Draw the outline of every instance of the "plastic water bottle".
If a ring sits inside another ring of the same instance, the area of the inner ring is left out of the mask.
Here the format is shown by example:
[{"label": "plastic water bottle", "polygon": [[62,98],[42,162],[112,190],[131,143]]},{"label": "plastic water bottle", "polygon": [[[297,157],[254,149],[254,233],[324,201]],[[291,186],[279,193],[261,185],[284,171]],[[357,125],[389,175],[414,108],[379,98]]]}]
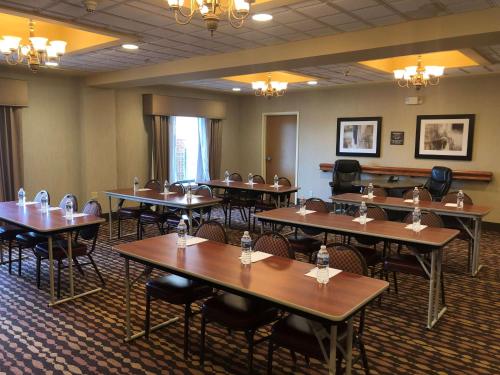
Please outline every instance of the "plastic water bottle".
[{"label": "plastic water bottle", "polygon": [[462,210],[464,203],[464,194],[462,190],[459,190],[457,194],[457,208],[461,208]]},{"label": "plastic water bottle", "polygon": [[306,199],[302,197],[300,198],[299,199],[299,211],[301,215],[305,215],[306,213]]},{"label": "plastic water bottle", "polygon": [[138,191],[139,187],[139,181],[138,177],[134,177],[133,184],[133,190],[135,194]]},{"label": "plastic water bottle", "polygon": [[43,192],[41,198],[41,209],[42,213],[47,213],[48,211],[48,204],[49,204],[48,200],[48,196],[46,192]]},{"label": "plastic water bottle", "polygon": [[187,236],[187,226],[184,220],[180,220],[180,221],[177,227],[177,235],[178,233],[177,245],[178,249],[185,249],[187,240],[186,238]]},{"label": "plastic water bottle", "polygon": [[191,184],[188,184],[187,187],[186,197],[189,202],[192,198],[192,188]]},{"label": "plastic water bottle", "polygon": [[72,200],[67,200],[65,207],[65,216],[67,220],[73,220],[73,204]]},{"label": "plastic water bottle", "polygon": [[363,201],[362,201],[359,209],[360,221],[361,224],[366,224],[367,212],[368,210],[365,202]]},{"label": "plastic water bottle", "polygon": [[417,205],[418,203],[419,205],[419,191],[418,187],[415,187],[413,191],[413,204]]},{"label": "plastic water bottle", "polygon": [[421,213],[420,208],[416,207],[415,208],[412,215],[412,227],[413,231],[417,232],[420,230],[421,224]]},{"label": "plastic water bottle", "polygon": [[248,183],[251,185],[253,185],[253,175],[254,174],[250,173],[248,175]]},{"label": "plastic water bottle", "polygon": [[224,181],[225,183],[229,183],[229,177],[230,175],[228,170],[226,170],[224,174]]},{"label": "plastic water bottle", "polygon": [[317,273],[316,278],[319,284],[327,284],[329,281],[329,254],[326,249],[326,245],[322,245],[317,255]]},{"label": "plastic water bottle", "polygon": [[18,205],[23,206],[25,206],[26,200],[26,194],[23,188],[21,187],[18,192]]},{"label": "plastic water bottle", "polygon": [[165,179],[164,184],[164,194],[168,195],[167,194],[169,193],[170,185],[167,179],[166,181]]},{"label": "plastic water bottle", "polygon": [[252,242],[252,240],[250,236],[248,231],[245,231],[241,239],[241,263],[245,265],[251,264]]},{"label": "plastic water bottle", "polygon": [[369,199],[373,199],[373,190],[374,188],[372,183],[369,183],[367,189],[368,200]]},{"label": "plastic water bottle", "polygon": [[274,180],[274,187],[277,188],[278,188],[279,182],[279,180],[278,175],[274,175],[273,182]]}]

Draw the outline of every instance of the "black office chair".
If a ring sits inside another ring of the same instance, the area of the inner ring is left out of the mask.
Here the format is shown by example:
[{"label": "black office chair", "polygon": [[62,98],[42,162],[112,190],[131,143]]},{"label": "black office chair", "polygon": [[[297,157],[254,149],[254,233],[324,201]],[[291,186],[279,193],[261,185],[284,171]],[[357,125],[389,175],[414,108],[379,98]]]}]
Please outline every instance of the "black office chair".
[{"label": "black office chair", "polygon": [[453,176],[452,175],[452,171],[450,168],[442,166],[433,166],[430,177],[424,186],[430,192],[432,196],[434,201],[440,201],[448,192],[451,186]]},{"label": "black office chair", "polygon": [[359,162],[356,160],[340,159],[335,161],[332,180],[330,184],[332,191],[332,195],[336,195],[344,193],[359,193],[359,188],[352,185],[352,181],[360,179],[361,168]]}]

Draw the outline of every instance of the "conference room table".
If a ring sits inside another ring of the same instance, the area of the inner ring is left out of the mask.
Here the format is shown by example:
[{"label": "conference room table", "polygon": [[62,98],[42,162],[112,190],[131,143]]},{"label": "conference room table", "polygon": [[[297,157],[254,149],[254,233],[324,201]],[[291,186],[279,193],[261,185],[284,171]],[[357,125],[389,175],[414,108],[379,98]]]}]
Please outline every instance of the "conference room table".
[{"label": "conference room table", "polygon": [[[64,210],[57,207],[50,208],[46,213],[42,211],[40,203],[30,202],[23,206],[19,206],[17,202],[0,202],[0,221],[6,222],[26,229],[26,231],[32,231],[47,237],[48,248],[50,296],[49,306],[53,306],[91,294],[101,291],[101,287],[75,295],[74,288],[73,263],[72,248],[72,232],[87,226],[96,225],[106,222],[103,218],[91,215],[79,213],[75,213],[73,219],[66,219]],[[54,268],[53,247],[54,237],[63,233],[67,233],[67,256],[69,275],[70,293],[70,297],[60,299],[56,300],[54,285]]]},{"label": "conference room table", "polygon": [[390,181],[390,177],[378,177],[352,181],[352,186],[360,186],[360,193],[362,188],[367,187],[371,182],[374,187],[385,189],[387,191],[388,195],[392,195],[394,190],[405,190],[412,189],[415,187],[419,187],[423,186],[422,182],[418,180],[410,178],[404,178],[402,179],[398,178],[394,181]]},{"label": "conference room table", "polygon": [[[472,259],[469,272],[472,276],[476,276],[482,267],[480,263],[480,246],[482,226],[482,219],[491,211],[491,207],[476,205],[470,205],[464,204],[464,208],[457,208],[456,204],[450,203],[446,204],[441,202],[427,201],[419,201],[418,207],[422,210],[433,212],[442,216],[448,216],[456,218],[473,242],[472,251]],[[334,204],[343,204],[358,205],[363,201],[368,204],[376,205],[382,208],[386,209],[410,212],[414,210],[415,206],[412,200],[393,197],[379,197],[375,196],[372,200],[360,194],[348,193],[332,196],[331,198]],[[472,220],[473,225],[471,229],[463,220]]]},{"label": "conference room table", "polygon": [[379,238],[394,243],[409,245],[423,245],[430,250],[431,263],[429,265],[424,255],[416,253],[417,258],[429,278],[429,284],[427,322],[427,328],[431,329],[446,311],[446,306],[440,307],[440,291],[442,260],[442,248],[458,235],[460,231],[453,229],[428,227],[418,232],[406,228],[406,223],[378,220],[372,220],[363,225],[350,216],[330,213],[310,211],[305,215],[300,214],[297,207],[286,207],[259,213],[255,216],[264,224],[264,222],[289,225],[293,227],[304,227],[320,229],[330,233],[349,235],[361,235]]},{"label": "conference room table", "polygon": [[[332,342],[337,342],[337,324],[347,321],[347,336],[345,343],[346,374],[351,374],[353,330],[353,319],[360,310],[388,288],[388,282],[342,271],[333,277],[327,285],[320,285],[314,277],[305,276],[314,266],[310,264],[286,258],[275,256],[244,266],[240,262],[241,249],[235,246],[206,240],[189,245],[184,249],[177,249],[177,234],[173,233],[166,235],[118,245],[113,247],[125,260],[126,342],[142,336],[144,332],[132,334],[130,297],[132,288],[138,277],[131,280],[130,269],[130,261],[144,265],[146,274],[153,268],[201,281],[218,289],[268,302],[284,310],[299,314],[316,322],[312,324],[318,339],[326,334]],[[329,353],[323,351],[331,375],[336,373],[336,346],[331,344]],[[154,327],[156,329],[176,321],[175,317]],[[330,328],[329,333],[320,323],[326,323]]]},{"label": "conference room table", "polygon": [[184,210],[187,214],[190,231],[193,231],[192,218],[192,214],[194,210],[199,209],[202,215],[203,209],[214,206],[221,203],[223,199],[198,195],[193,193],[190,200],[186,194],[171,192],[167,193],[161,192],[146,188],[142,188],[135,191],[131,188],[124,189],[120,189],[108,190],[104,192],[108,197],[109,201],[109,236],[112,240],[112,214],[113,210],[112,203],[112,198],[120,200],[132,201],[157,206],[162,206]]}]

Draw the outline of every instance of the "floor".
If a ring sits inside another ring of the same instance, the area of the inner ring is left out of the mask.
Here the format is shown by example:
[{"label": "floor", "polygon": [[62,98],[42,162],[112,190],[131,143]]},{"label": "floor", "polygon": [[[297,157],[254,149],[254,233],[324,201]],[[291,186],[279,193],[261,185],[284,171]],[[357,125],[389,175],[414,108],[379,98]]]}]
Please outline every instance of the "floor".
[{"label": "floor", "polygon": [[[210,324],[207,335],[207,351],[205,367],[201,370],[198,356],[199,316],[195,316],[191,330],[192,354],[188,362],[182,358],[182,323],[170,326],[151,335],[149,342],[142,338],[128,344],[124,342],[124,309],[123,260],[112,251],[112,246],[120,242],[108,240],[108,225],[102,225],[95,258],[106,279],[106,286],[102,292],[53,308],[47,307],[48,293],[48,267],[46,262],[43,266],[41,291],[36,288],[33,256],[27,253],[28,258],[24,260],[22,277],[15,274],[9,275],[6,265],[0,266],[0,374],[246,374],[246,351],[244,337],[236,332],[229,336],[226,330]],[[365,340],[372,374],[500,374],[500,306],[499,283],[500,233],[486,232],[483,237],[481,259],[484,265],[478,277],[472,278],[464,274],[466,259],[466,244],[456,239],[445,251],[445,277],[448,311],[431,332],[425,328],[427,293],[427,282],[414,276],[400,276],[399,281],[399,294],[385,293],[380,307],[376,303],[368,308]],[[314,361],[308,366],[300,355],[295,367],[287,351],[281,349],[275,356],[274,374],[326,374],[324,365]],[[144,312],[144,288],[135,288],[133,306],[134,328],[141,329]],[[179,309],[156,302],[153,306],[153,321],[158,322],[174,315],[181,315]],[[76,291],[83,291],[97,284],[98,280],[91,269],[87,267],[84,276],[77,275]],[[267,344],[256,347],[254,374],[265,373]],[[229,231],[230,241],[237,243],[244,227],[240,222],[240,227]],[[353,373],[364,374],[363,370],[356,365]],[[158,235],[152,227],[147,235]],[[120,241],[130,241],[134,238],[130,236]],[[66,271],[62,279],[66,281]]]}]

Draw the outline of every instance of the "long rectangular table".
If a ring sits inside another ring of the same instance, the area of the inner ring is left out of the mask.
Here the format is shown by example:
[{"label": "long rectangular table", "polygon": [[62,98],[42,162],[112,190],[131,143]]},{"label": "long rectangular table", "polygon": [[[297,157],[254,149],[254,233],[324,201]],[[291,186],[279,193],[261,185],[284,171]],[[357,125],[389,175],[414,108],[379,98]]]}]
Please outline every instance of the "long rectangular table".
[{"label": "long rectangular table", "polygon": [[182,209],[186,211],[187,213],[190,230],[193,230],[192,219],[192,214],[193,210],[198,209],[202,210],[204,208],[216,205],[223,201],[219,198],[208,197],[193,195],[190,201],[185,194],[180,194],[178,193],[166,195],[151,189],[141,189],[135,192],[131,187],[127,189],[118,189],[105,191],[105,193],[108,197],[109,201],[109,236],[112,240],[112,214],[113,210],[112,203],[112,198],[131,201],[148,204]]},{"label": "long rectangular table", "polygon": [[[491,211],[491,207],[464,204],[463,208],[445,206],[445,204],[440,202],[426,201],[420,201],[418,205],[422,210],[434,212],[439,215],[455,217],[460,224],[473,241],[472,259],[470,272],[473,277],[481,270],[480,260],[480,246],[482,219],[485,216]],[[363,198],[361,194],[346,193],[330,197],[335,204],[350,204],[359,205],[362,201],[387,209],[411,212],[415,206],[412,202],[404,202],[404,198],[386,197],[375,197],[372,199]],[[474,228],[470,228],[462,219],[472,219]]]},{"label": "long rectangular table", "polygon": [[375,220],[362,224],[353,221],[353,217],[331,213],[315,212],[305,215],[300,215],[296,207],[289,208],[281,208],[256,214],[257,218],[262,222],[279,223],[297,227],[307,227],[319,229],[329,232],[354,235],[364,235],[403,244],[418,245],[425,245],[431,249],[431,264],[427,265],[423,256],[416,254],[421,265],[429,276],[429,284],[427,328],[432,328],[446,311],[446,307],[439,308],[439,301],[442,258],[442,248],[459,234],[458,230],[443,228],[435,228],[429,227],[417,233],[410,229],[405,229],[406,224],[398,222]]},{"label": "long rectangular table", "polygon": [[[329,334],[331,342],[337,342],[337,322],[348,321],[348,336],[346,340],[346,373],[351,374],[353,319],[356,313],[389,287],[386,281],[343,272],[333,277],[327,285],[321,287],[315,279],[304,275],[312,269],[313,265],[286,258],[274,256],[243,268],[240,262],[241,249],[231,245],[208,241],[189,246],[184,250],[177,250],[177,234],[167,235],[119,245],[113,248],[125,259],[126,317],[126,329],[127,341],[143,334],[132,334],[131,324],[130,298],[131,288],[137,279],[131,282],[129,261],[134,261],[142,264],[149,268],[155,268],[201,281],[222,290],[267,301],[285,310],[297,313],[321,322],[329,323],[331,327]],[[328,361],[330,374],[335,374],[336,346],[331,345]],[[160,326],[173,322],[175,318],[159,325]]]},{"label": "long rectangular table", "polygon": [[[48,248],[49,266],[50,299],[49,306],[55,305],[72,300],[100,291],[101,287],[75,296],[74,291],[73,264],[72,247],[72,239],[71,232],[80,228],[92,225],[96,225],[105,222],[103,218],[91,215],[76,217],[71,220],[66,219],[64,215],[64,210],[54,210],[47,213],[42,213],[40,203],[20,206],[15,202],[0,202],[0,221],[11,223],[27,229],[27,231],[33,231],[43,235],[47,236]],[[56,300],[54,286],[53,237],[61,233],[67,233],[68,242],[67,257],[68,257],[70,288],[70,297]]]}]

